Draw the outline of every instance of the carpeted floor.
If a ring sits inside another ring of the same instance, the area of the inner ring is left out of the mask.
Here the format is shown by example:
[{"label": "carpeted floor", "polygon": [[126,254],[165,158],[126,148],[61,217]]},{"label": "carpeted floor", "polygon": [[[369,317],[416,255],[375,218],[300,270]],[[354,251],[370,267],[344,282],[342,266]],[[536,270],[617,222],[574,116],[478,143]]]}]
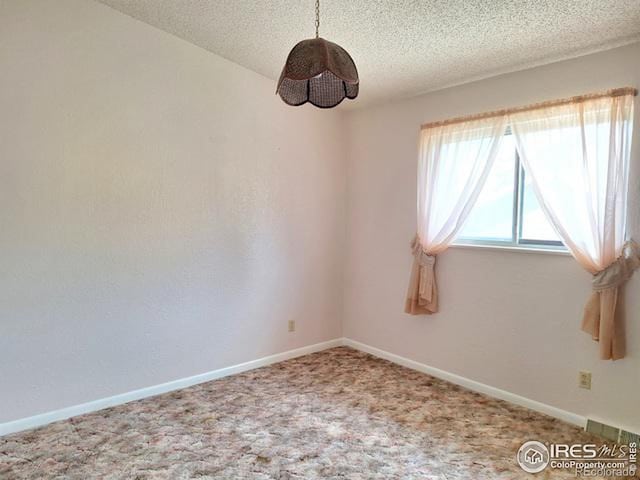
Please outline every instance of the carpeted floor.
[{"label": "carpeted floor", "polygon": [[546,471],[535,476],[521,471],[515,460],[517,449],[526,440],[572,443],[599,440],[566,423],[461,388],[345,347],[340,347],[164,395],[123,405],[0,439],[0,479],[294,479],[454,479],[575,478],[572,472]]}]

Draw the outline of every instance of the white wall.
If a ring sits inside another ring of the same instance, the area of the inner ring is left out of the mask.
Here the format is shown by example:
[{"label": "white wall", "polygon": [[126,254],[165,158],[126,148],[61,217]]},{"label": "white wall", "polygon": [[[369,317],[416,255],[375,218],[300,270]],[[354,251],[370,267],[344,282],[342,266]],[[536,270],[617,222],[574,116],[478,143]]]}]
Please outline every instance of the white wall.
[{"label": "white wall", "polygon": [[[579,329],[583,305],[589,294],[590,277],[571,257],[452,248],[440,256],[437,264],[441,312],[432,316],[410,316],[402,313],[411,263],[409,243],[415,233],[416,178],[418,130],[423,122],[591,92],[619,86],[640,86],[640,43],[623,48],[460,86],[380,107],[350,112],[347,117],[349,141],[348,206],[348,235],[344,332],[347,337],[559,408],[640,431],[638,400],[640,393],[640,273],[627,285],[628,358],[614,362],[599,361],[597,345]],[[638,217],[640,164],[640,121],[636,121],[631,174],[633,181],[631,203],[635,212],[632,231],[640,238]],[[579,369],[593,372],[593,386],[590,392],[576,387]],[[636,102],[636,116],[640,115],[640,108]]]},{"label": "white wall", "polygon": [[[340,112],[286,107],[274,94],[274,82],[90,0],[15,0],[0,2],[0,418],[0,423],[192,375],[340,336],[341,329],[345,224],[348,228],[344,334],[354,339],[560,408],[640,430],[637,400],[640,394],[640,274],[627,287],[629,358],[614,363],[598,361],[597,346],[579,328],[582,307],[589,291],[589,277],[570,257],[453,249],[440,256],[438,267],[442,312],[432,317],[411,317],[402,313],[411,260],[408,245],[415,228],[415,185],[417,133],[422,122],[625,85],[640,86],[640,44],[471,84],[380,107],[347,113],[348,146]],[[633,205],[638,205],[640,138],[635,128]],[[576,383],[578,369],[593,371],[593,391],[578,390]],[[297,333],[286,333],[288,319],[297,320]],[[345,152],[349,157],[349,191],[346,195]]]},{"label": "white wall", "polygon": [[[340,112],[286,107],[274,93],[275,82],[108,8],[88,0],[17,0],[0,2],[0,370],[0,423],[192,375],[341,336],[342,272],[344,245],[345,164]],[[287,333],[287,320],[297,321],[297,332]]]}]

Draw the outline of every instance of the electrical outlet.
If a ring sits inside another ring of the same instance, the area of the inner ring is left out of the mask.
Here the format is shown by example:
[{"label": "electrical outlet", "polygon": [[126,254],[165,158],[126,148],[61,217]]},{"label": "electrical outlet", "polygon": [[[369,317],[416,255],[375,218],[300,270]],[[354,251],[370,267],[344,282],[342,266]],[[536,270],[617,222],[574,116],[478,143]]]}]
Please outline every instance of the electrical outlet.
[{"label": "electrical outlet", "polygon": [[585,371],[580,371],[579,374],[579,379],[578,383],[580,388],[591,390],[591,372]]},{"label": "electrical outlet", "polygon": [[288,331],[290,332],[294,332],[295,330],[295,320],[289,320],[288,323]]}]

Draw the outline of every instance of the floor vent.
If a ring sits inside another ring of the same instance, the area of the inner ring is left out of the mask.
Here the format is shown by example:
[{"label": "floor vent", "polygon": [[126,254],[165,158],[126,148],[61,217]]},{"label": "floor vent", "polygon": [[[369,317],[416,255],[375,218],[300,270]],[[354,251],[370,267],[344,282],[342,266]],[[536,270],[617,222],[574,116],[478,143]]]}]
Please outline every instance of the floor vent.
[{"label": "floor vent", "polygon": [[636,445],[636,446],[640,446],[640,434],[636,433],[628,432],[630,431],[621,430],[620,433],[620,438],[619,443],[624,444],[629,444],[635,441]]},{"label": "floor vent", "polygon": [[589,419],[588,418],[586,430],[589,432],[594,434],[616,442],[619,440],[620,433],[620,429]]},{"label": "floor vent", "polygon": [[621,444],[629,444],[634,442],[640,447],[640,434],[627,431],[602,423],[589,419],[588,418],[586,429],[587,431],[596,435]]}]

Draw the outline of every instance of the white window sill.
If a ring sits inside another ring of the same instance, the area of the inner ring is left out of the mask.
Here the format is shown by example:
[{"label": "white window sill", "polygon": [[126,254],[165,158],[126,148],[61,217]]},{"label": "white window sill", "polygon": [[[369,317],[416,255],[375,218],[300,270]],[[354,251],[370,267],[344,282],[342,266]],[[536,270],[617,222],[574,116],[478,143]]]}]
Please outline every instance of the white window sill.
[{"label": "white window sill", "polygon": [[564,249],[527,246],[499,245],[489,244],[454,243],[449,248],[478,249],[494,251],[535,254],[547,254],[565,256],[571,256],[568,250]]}]

